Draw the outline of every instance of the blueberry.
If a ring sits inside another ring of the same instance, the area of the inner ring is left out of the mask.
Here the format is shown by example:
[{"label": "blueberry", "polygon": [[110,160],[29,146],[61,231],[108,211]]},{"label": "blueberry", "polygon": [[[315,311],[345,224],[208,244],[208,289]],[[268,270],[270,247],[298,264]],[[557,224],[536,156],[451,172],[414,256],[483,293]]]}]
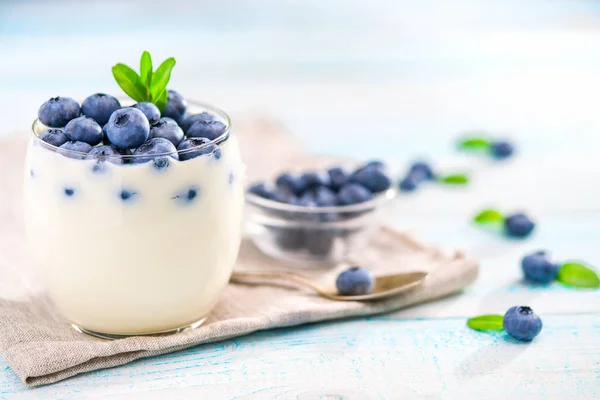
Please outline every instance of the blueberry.
[{"label": "blueberry", "polygon": [[170,164],[169,158],[179,160],[177,150],[169,140],[162,138],[154,138],[148,140],[140,146],[133,152],[133,156],[131,162],[135,164],[144,163],[151,161],[153,162],[153,166],[158,170],[162,170],[168,167]]},{"label": "blueberry", "polygon": [[533,230],[536,224],[530,220],[525,214],[519,213],[507,217],[504,222],[504,229],[506,234],[511,237],[522,238],[527,237]]},{"label": "blueberry", "polygon": [[151,126],[150,131],[149,138],[160,137],[164,138],[170,141],[177,147],[180,144],[184,137],[183,131],[176,122],[176,121],[170,118],[161,118],[155,125]]},{"label": "blueberry", "polygon": [[156,105],[152,103],[148,102],[139,102],[132,106],[141,111],[146,117],[150,125],[156,124],[160,119],[161,115],[160,116],[160,111]]},{"label": "blueberry", "polygon": [[196,137],[200,137],[207,138],[212,141],[216,139],[222,135],[226,130],[226,126],[222,122],[218,121],[198,121],[193,124],[186,132],[187,138]]},{"label": "blueberry", "polygon": [[378,169],[384,171],[386,167],[384,162],[383,162],[379,160],[373,160],[371,161],[370,161],[364,165],[364,168],[373,168]]},{"label": "blueberry", "polygon": [[72,197],[74,195],[75,191],[75,189],[68,187],[66,188],[64,188],[64,194],[68,197]]},{"label": "blueberry", "polygon": [[546,252],[540,251],[527,255],[522,259],[521,264],[523,272],[526,278],[527,279],[533,282],[542,283],[548,283],[553,281],[557,276],[560,266],[550,260],[550,258]]},{"label": "blueberry", "polygon": [[412,174],[410,174],[400,181],[399,186],[400,190],[404,192],[410,192],[414,191],[417,187],[421,180],[419,176]]},{"label": "blueberry", "polygon": [[538,335],[542,328],[542,321],[533,311],[530,307],[524,306],[513,306],[504,314],[503,325],[504,329],[508,334],[516,339],[523,341],[530,341]]},{"label": "blueberry", "polygon": [[43,141],[56,147],[61,146],[69,140],[64,130],[59,128],[51,128],[46,130],[39,134],[39,139]]},{"label": "blueberry", "polygon": [[174,90],[169,89],[167,103],[164,110],[162,114],[163,117],[168,117],[178,122],[180,122],[185,114],[187,109],[187,103],[183,97],[179,93]]},{"label": "blueberry", "polygon": [[84,115],[95,120],[100,125],[105,125],[108,121],[113,112],[121,108],[120,102],[115,97],[102,93],[96,93],[86,98],[81,105],[81,110]]},{"label": "blueberry", "polygon": [[184,132],[188,133],[187,132],[191,126],[195,123],[199,121],[212,121],[217,120],[215,116],[206,112],[204,112],[200,114],[191,115],[187,117],[181,122],[181,126]]},{"label": "blueberry", "polygon": [[412,164],[409,170],[409,175],[414,175],[415,179],[422,181],[423,180],[433,180],[435,177],[432,167],[426,162],[422,161],[417,161]]},{"label": "blueberry", "polygon": [[312,171],[310,172],[303,173],[300,177],[301,184],[304,190],[309,189],[315,188],[321,186],[327,186],[330,184],[329,175],[326,173],[316,172]]},{"label": "blueberry", "polygon": [[363,295],[371,293],[374,287],[375,279],[369,270],[363,267],[356,266],[346,270],[339,275],[336,280],[336,286],[340,295]]},{"label": "blueberry", "polygon": [[[128,160],[122,156],[130,155],[121,150],[109,145],[103,145],[92,148],[89,153],[90,157],[96,159],[99,163],[101,162],[108,161],[114,164],[120,165],[125,163]],[[98,165],[94,167],[94,171],[97,172],[101,170],[101,168],[95,168],[99,166]],[[129,149],[126,151],[130,153]]]},{"label": "blueberry", "polygon": [[492,156],[497,159],[504,159],[510,157],[514,152],[514,147],[512,143],[505,141],[497,141],[491,144],[490,151]]},{"label": "blueberry", "polygon": [[73,99],[68,97],[63,97],[57,96],[49,100],[42,104],[38,111],[38,119],[44,124],[50,127],[63,127],[72,119],[79,117],[81,110],[79,103]]},{"label": "blueberry", "polygon": [[277,177],[275,182],[277,187],[288,191],[296,195],[300,195],[307,189],[304,182],[296,175],[288,172],[282,174]]},{"label": "blueberry", "polygon": [[131,201],[132,199],[137,193],[130,190],[124,189],[119,192],[119,196],[122,201],[127,202]]},{"label": "blueberry", "polygon": [[133,108],[123,108],[114,112],[110,117],[107,128],[107,136],[110,142],[116,147],[122,149],[132,149],[142,145],[148,139],[150,128],[148,120],[144,114],[140,110]]},{"label": "blueberry", "polygon": [[175,195],[172,199],[177,200],[183,204],[187,204],[191,203],[199,197],[200,193],[200,188],[196,186],[194,186],[185,189]]},{"label": "blueberry", "polygon": [[271,199],[277,202],[291,204],[291,203],[295,203],[297,198],[291,193],[287,191],[280,188],[277,188],[273,193]]},{"label": "blueberry", "polygon": [[199,156],[206,155],[212,155],[215,159],[219,159],[221,156],[221,152],[220,148],[209,140],[205,138],[192,138],[183,140],[178,146],[177,149],[180,153],[179,154],[179,158],[182,162]]},{"label": "blueberry", "polygon": [[335,192],[325,186],[321,186],[314,189],[309,192],[307,192],[304,194],[311,197],[318,207],[329,207],[336,206],[338,201]]},{"label": "blueberry", "polygon": [[83,160],[88,158],[87,154],[92,150],[92,146],[87,143],[83,142],[75,141],[68,141],[59,147],[58,152],[70,158]]},{"label": "blueberry", "polygon": [[65,128],[65,132],[69,140],[85,142],[93,146],[97,145],[101,142],[103,137],[102,133],[102,129],[98,123],[94,120],[85,116],[81,116],[70,121]]},{"label": "blueberry", "polygon": [[248,191],[249,192],[266,199],[272,199],[273,195],[274,195],[275,187],[267,183],[261,182],[259,182],[249,186]]},{"label": "blueberry", "polygon": [[375,167],[363,167],[354,172],[349,178],[350,182],[358,183],[370,190],[373,193],[380,193],[390,188],[391,184],[391,180],[383,170]]},{"label": "blueberry", "polygon": [[350,205],[359,203],[371,200],[373,197],[372,193],[365,187],[357,183],[349,183],[343,186],[338,193],[338,205]]},{"label": "blueberry", "polygon": [[108,145],[110,145],[111,144],[107,134],[108,123],[106,123],[102,128],[103,140],[103,144]]},{"label": "blueberry", "polygon": [[337,191],[338,190],[347,183],[348,178],[346,173],[341,167],[335,167],[328,170],[327,173],[329,176],[329,184],[332,189]]}]

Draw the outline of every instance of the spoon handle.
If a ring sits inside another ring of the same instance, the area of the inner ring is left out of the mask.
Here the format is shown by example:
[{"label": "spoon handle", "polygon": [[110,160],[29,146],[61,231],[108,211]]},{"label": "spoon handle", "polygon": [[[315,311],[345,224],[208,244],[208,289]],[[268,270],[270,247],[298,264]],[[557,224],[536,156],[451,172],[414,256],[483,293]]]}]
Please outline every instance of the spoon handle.
[{"label": "spoon handle", "polygon": [[258,279],[281,280],[291,281],[310,288],[324,297],[331,297],[328,293],[320,287],[311,281],[299,275],[282,272],[267,272],[255,273],[237,272],[233,272],[230,279],[232,281],[236,281],[240,282],[245,281]]}]

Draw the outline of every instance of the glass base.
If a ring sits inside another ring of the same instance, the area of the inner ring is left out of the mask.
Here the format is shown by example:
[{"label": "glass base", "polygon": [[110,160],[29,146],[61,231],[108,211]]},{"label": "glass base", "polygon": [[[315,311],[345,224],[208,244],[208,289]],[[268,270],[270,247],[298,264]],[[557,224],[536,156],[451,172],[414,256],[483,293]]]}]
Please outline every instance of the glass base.
[{"label": "glass base", "polygon": [[93,331],[79,326],[75,324],[70,324],[77,332],[103,339],[113,340],[136,336],[165,335],[177,334],[178,333],[185,332],[198,327],[204,323],[207,317],[201,319],[188,325],[164,331],[151,332],[147,333],[139,334],[116,334]]}]

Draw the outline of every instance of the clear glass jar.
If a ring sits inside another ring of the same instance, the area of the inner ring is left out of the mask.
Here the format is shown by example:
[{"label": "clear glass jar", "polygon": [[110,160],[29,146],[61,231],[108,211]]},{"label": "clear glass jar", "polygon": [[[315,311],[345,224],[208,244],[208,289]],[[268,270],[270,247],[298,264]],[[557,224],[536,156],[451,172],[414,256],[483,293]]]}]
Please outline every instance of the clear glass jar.
[{"label": "clear glass jar", "polygon": [[192,114],[206,111],[215,115],[227,126],[226,132],[213,142],[219,146],[217,151],[183,161],[175,159],[166,154],[144,163],[131,163],[136,156],[127,156],[95,158],[81,153],[59,149],[40,140],[37,135],[46,128],[36,121],[28,146],[25,174],[25,202],[26,224],[29,248],[50,297],[62,313],[77,329],[103,337],[114,337],[177,331],[199,325],[216,304],[221,293],[228,283],[238,252],[241,239],[245,173],[236,138],[232,133],[229,117],[220,110],[204,105],[191,103],[188,108]]}]

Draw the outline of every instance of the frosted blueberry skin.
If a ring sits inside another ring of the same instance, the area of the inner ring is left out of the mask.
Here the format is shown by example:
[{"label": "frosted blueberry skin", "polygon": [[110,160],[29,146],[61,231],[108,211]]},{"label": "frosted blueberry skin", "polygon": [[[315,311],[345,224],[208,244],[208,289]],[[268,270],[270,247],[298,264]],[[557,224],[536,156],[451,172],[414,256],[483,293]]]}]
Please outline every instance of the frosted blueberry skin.
[{"label": "frosted blueberry skin", "polygon": [[560,268],[560,265],[552,261],[547,253],[543,251],[539,251],[525,256],[521,262],[521,266],[526,279],[532,282],[544,284],[549,283],[555,280]]},{"label": "frosted blueberry skin", "polygon": [[380,193],[390,188],[392,183],[391,180],[383,170],[382,168],[372,167],[367,166],[355,171],[350,177],[348,181],[358,183],[370,190],[373,193]]},{"label": "frosted blueberry skin", "polygon": [[522,213],[518,213],[507,217],[504,222],[504,230],[506,235],[510,237],[519,238],[525,238],[531,234],[535,227],[535,223],[529,219],[526,215]]},{"label": "frosted blueberry skin", "polygon": [[43,141],[56,147],[59,147],[65,143],[69,140],[64,130],[59,128],[51,128],[46,130],[39,134],[39,139]]},{"label": "frosted blueberry skin", "polygon": [[338,205],[350,205],[368,201],[373,199],[373,195],[368,189],[361,185],[356,183],[347,183],[338,193]]},{"label": "frosted blueberry skin", "polygon": [[73,99],[68,97],[62,97],[58,96],[50,99],[41,105],[38,111],[38,119],[44,124],[50,127],[63,127],[71,120],[80,116],[81,110],[79,103]]},{"label": "frosted blueberry skin", "polygon": [[181,122],[187,110],[187,103],[181,94],[174,90],[168,89],[168,98],[167,103],[163,112],[161,116],[171,118],[177,122]]},{"label": "frosted blueberry skin", "polygon": [[337,205],[338,201],[336,193],[327,187],[323,186],[318,187],[305,191],[301,198],[304,202],[312,202],[318,207],[332,207]]},{"label": "frosted blueberry skin", "polygon": [[335,167],[328,170],[327,172],[329,176],[329,184],[332,189],[337,191],[347,183],[348,177],[345,171],[340,167]]},{"label": "frosted blueberry skin", "polygon": [[[83,160],[88,158],[88,154],[92,150],[92,146],[87,143],[78,141],[68,141],[59,147],[58,152],[63,155],[70,158]],[[84,154],[77,154],[71,152],[86,153]]]},{"label": "frosted blueberry skin", "polygon": [[513,306],[505,314],[503,320],[503,328],[509,335],[518,340],[525,341],[531,341],[541,332],[542,326],[542,321],[533,311],[530,307],[524,306]]},{"label": "frosted blueberry skin", "polygon": [[180,151],[179,156],[180,161],[186,161],[194,158],[199,156],[211,154],[216,158],[214,159],[220,159],[221,155],[221,151],[219,147],[206,138],[191,138],[183,140],[177,147],[177,150]]},{"label": "frosted blueberry skin", "polygon": [[222,122],[218,121],[199,121],[192,124],[186,132],[187,138],[200,137],[206,138],[210,140],[215,140],[225,133],[227,127]]},{"label": "frosted blueberry skin", "polygon": [[203,112],[203,113],[191,115],[183,119],[180,124],[183,131],[187,133],[187,132],[192,125],[197,122],[202,121],[212,121],[217,120],[215,116],[209,113],[205,112]]},{"label": "frosted blueberry skin", "polygon": [[84,115],[95,120],[101,126],[105,125],[108,121],[113,112],[121,108],[120,102],[113,96],[102,93],[96,93],[86,98],[81,105],[81,110]]},{"label": "frosted blueberry skin", "polygon": [[304,189],[305,190],[319,187],[320,186],[329,186],[330,182],[329,175],[325,172],[319,172],[312,171],[303,173],[300,177],[301,184]]},{"label": "frosted blueberry skin", "polygon": [[110,145],[103,145],[92,148],[89,155],[101,162],[107,161],[117,165],[121,165],[127,162],[127,158],[121,157],[124,155],[129,155],[132,153],[128,150],[126,151],[120,150]]},{"label": "frosted blueberry skin", "polygon": [[369,294],[373,291],[375,280],[373,276],[369,270],[363,267],[355,266],[341,273],[336,280],[336,286],[340,295],[348,296],[363,295]]},{"label": "frosted blueberry skin", "polygon": [[139,102],[132,106],[132,107],[137,109],[141,111],[147,118],[150,125],[154,125],[159,121],[161,116],[160,112],[158,108],[155,104],[148,102]]},{"label": "frosted blueberry skin", "polygon": [[298,176],[291,173],[287,172],[282,174],[277,177],[275,183],[278,188],[283,189],[287,191],[296,195],[301,195],[307,188],[304,181]]},{"label": "frosted blueberry skin", "polygon": [[166,139],[170,141],[173,145],[177,147],[181,142],[184,138],[184,133],[175,120],[167,117],[165,117],[160,119],[157,123],[150,127],[150,131],[149,138],[161,137]]},{"label": "frosted blueberry skin", "polygon": [[85,116],[81,116],[70,121],[64,129],[67,136],[71,141],[79,141],[87,143],[94,146],[102,142],[103,135],[101,126],[93,119]]},{"label": "frosted blueberry skin", "polygon": [[135,108],[123,108],[114,112],[111,116],[106,127],[107,137],[111,144],[120,149],[131,149],[139,147],[148,139],[150,130],[150,125],[148,120],[144,114],[139,110]]},{"label": "frosted blueberry skin", "polygon": [[[169,157],[176,160],[179,159],[175,146],[169,141],[163,138],[152,138],[147,141],[137,148],[133,153],[133,156],[130,161],[135,164],[146,163],[152,161],[156,164],[160,159]],[[161,164],[156,166],[159,167]]]}]

